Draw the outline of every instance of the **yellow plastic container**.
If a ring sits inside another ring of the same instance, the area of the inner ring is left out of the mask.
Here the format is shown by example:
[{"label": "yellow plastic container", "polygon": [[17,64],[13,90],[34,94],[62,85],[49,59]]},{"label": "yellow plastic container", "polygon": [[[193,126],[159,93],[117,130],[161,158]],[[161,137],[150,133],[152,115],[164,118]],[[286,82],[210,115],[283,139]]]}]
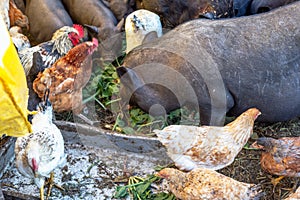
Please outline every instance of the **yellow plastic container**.
[{"label": "yellow plastic container", "polygon": [[29,113],[27,109],[28,101],[28,91],[25,74],[24,70],[20,62],[18,55],[8,32],[5,24],[2,18],[0,17],[0,81],[0,137],[4,134],[15,137],[22,136],[32,132],[31,129],[31,125],[27,119]]}]

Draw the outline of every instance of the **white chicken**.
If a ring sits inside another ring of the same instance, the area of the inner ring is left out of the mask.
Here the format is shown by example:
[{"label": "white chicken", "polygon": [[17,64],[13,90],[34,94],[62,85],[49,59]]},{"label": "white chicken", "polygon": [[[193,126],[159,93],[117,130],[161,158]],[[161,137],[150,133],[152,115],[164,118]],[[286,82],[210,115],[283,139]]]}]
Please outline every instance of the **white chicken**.
[{"label": "white chicken", "polygon": [[[60,166],[65,162],[64,145],[64,141],[61,132],[56,125],[52,123],[52,107],[48,99],[49,93],[48,89],[48,94],[45,101],[39,104],[38,113],[33,116],[32,123],[32,127],[33,133],[27,135],[23,137],[18,137],[15,144],[16,166],[21,174],[27,177],[34,179],[34,183],[40,188],[40,198],[44,200],[44,193],[45,177],[50,178],[49,182],[53,184],[53,178],[52,174],[54,169]],[[50,191],[47,193],[50,194]],[[51,188],[49,185],[49,189]]]},{"label": "white chicken", "polygon": [[175,163],[175,164],[179,169],[189,171],[195,168],[206,168],[215,170],[221,169],[231,164],[248,140],[252,134],[253,130],[254,121],[261,113],[257,108],[250,108],[238,117],[232,122],[223,127],[213,126],[203,126],[199,127],[195,126],[177,125],[172,125],[167,127],[162,130],[154,130],[160,141],[167,148],[167,152],[170,157]]},{"label": "white chicken", "polygon": [[144,43],[152,40],[158,37],[162,37],[162,26],[160,21],[160,17],[156,14],[147,10],[142,9],[135,11],[127,16],[125,24],[126,40],[126,53],[128,53],[134,48]]}]

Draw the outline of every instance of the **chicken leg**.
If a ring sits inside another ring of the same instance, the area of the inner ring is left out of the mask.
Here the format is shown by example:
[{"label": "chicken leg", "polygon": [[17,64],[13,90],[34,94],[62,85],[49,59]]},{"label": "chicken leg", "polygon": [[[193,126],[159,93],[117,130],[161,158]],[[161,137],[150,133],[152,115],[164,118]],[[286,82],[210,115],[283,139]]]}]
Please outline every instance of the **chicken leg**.
[{"label": "chicken leg", "polygon": [[[49,185],[47,193],[46,200],[48,200],[49,196],[50,198],[51,191],[53,186],[59,189],[64,191],[64,188],[54,183],[54,172],[52,172],[51,171],[50,176],[46,183],[44,183]],[[43,199],[42,198],[41,196],[41,199],[42,200],[45,200]]]},{"label": "chicken leg", "polygon": [[44,185],[42,185],[40,189],[40,200],[44,200]]},{"label": "chicken leg", "polygon": [[271,182],[273,185],[273,193],[277,185],[284,177],[285,176],[280,176],[277,178],[271,178]]}]

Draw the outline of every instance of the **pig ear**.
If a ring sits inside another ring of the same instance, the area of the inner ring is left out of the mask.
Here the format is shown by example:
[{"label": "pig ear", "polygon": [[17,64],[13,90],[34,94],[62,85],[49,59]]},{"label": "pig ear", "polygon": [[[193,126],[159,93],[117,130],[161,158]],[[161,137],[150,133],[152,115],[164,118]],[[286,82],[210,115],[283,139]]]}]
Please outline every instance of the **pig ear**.
[{"label": "pig ear", "polygon": [[133,91],[140,87],[144,85],[144,81],[141,78],[133,69],[124,67],[125,66],[122,66],[117,68],[117,73],[119,77],[123,83],[125,85],[133,90]]},{"label": "pig ear", "polygon": [[122,26],[123,28],[125,21],[125,19],[124,16],[116,26],[115,29],[116,33],[118,33],[122,31]]},{"label": "pig ear", "polygon": [[84,27],[87,31],[90,38],[98,38],[99,30],[96,26],[89,25],[87,24],[82,25],[84,26]]},{"label": "pig ear", "polygon": [[122,66],[120,68],[119,66],[116,70],[119,77],[120,78],[125,74],[126,74],[128,70],[127,69],[126,67]]},{"label": "pig ear", "polygon": [[158,38],[157,32],[156,31],[152,31],[148,33],[147,33],[144,38],[142,42],[142,44],[148,43]]}]

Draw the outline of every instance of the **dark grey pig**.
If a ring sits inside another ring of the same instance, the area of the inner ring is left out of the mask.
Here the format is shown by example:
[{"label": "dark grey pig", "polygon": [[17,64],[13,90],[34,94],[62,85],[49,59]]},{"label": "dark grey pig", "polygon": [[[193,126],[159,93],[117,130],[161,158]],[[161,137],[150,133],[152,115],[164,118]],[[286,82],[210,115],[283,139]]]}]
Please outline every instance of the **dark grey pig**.
[{"label": "dark grey pig", "polygon": [[199,111],[202,124],[223,125],[225,114],[237,116],[249,108],[254,107],[258,108],[263,114],[257,120],[267,122],[285,121],[300,115],[300,2],[296,2],[266,13],[251,16],[221,20],[194,20],[181,25],[151,43],[147,43],[132,50],[126,57],[124,61],[124,67],[120,67],[118,71],[122,84],[121,92],[123,101],[134,103],[154,115],[169,112],[186,104],[192,104]]},{"label": "dark grey pig", "polygon": [[29,21],[30,27],[30,33],[33,37],[36,42],[39,43],[47,41],[51,39],[54,32],[60,28],[64,26],[72,26],[73,24],[72,20],[60,0],[51,1],[47,0],[26,0],[26,10],[25,14],[27,15]]},{"label": "dark grey pig", "polygon": [[252,0],[233,0],[233,6],[234,12],[234,16],[237,17],[248,15],[250,13],[250,9]]},{"label": "dark grey pig", "polygon": [[296,1],[298,0],[253,0],[251,4],[250,14],[256,14],[266,12],[272,10],[281,6],[283,6]]}]

